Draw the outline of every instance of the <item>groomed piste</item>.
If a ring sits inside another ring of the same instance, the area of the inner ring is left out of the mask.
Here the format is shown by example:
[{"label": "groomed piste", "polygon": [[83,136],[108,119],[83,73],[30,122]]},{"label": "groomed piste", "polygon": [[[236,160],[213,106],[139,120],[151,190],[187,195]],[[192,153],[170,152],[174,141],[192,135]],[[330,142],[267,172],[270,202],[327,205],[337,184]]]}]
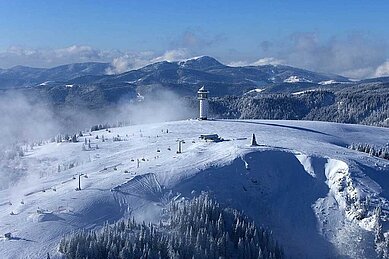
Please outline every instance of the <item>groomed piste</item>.
[{"label": "groomed piste", "polygon": [[[303,121],[231,120],[185,121],[128,126],[84,133],[76,143],[66,142],[45,144],[30,151],[21,160],[23,177],[10,188],[0,191],[0,236],[11,232],[11,237],[3,237],[0,241],[0,253],[3,258],[44,258],[49,251],[52,257],[59,256],[58,243],[63,236],[79,229],[97,229],[105,224],[132,217],[141,222],[159,222],[168,203],[173,200],[195,197],[204,191],[224,206],[240,210],[257,224],[271,230],[284,249],[286,256],[294,258],[329,258],[336,257],[371,258],[376,256],[374,244],[375,209],[380,206],[382,210],[383,233],[388,231],[389,193],[389,161],[347,148],[353,143],[366,143],[384,147],[389,141],[389,129],[357,125]],[[217,134],[223,141],[206,141],[199,138],[202,134]],[[251,134],[255,134],[258,146],[250,146]],[[181,143],[181,153],[177,153],[178,143]],[[90,141],[91,148],[84,147]]]}]

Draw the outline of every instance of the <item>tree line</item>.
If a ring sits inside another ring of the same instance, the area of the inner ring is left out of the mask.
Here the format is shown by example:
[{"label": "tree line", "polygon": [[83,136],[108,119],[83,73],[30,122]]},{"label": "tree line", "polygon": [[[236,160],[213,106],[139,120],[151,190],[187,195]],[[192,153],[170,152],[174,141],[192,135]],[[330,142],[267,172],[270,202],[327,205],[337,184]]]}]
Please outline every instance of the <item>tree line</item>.
[{"label": "tree line", "polygon": [[257,226],[239,211],[224,208],[204,193],[194,199],[171,203],[167,211],[168,219],[156,225],[152,224],[138,223],[133,219],[126,221],[121,221],[112,225],[106,225],[100,230],[84,230],[65,237],[60,241],[59,250],[67,258],[243,258],[284,258],[283,250],[273,238],[271,232]]}]

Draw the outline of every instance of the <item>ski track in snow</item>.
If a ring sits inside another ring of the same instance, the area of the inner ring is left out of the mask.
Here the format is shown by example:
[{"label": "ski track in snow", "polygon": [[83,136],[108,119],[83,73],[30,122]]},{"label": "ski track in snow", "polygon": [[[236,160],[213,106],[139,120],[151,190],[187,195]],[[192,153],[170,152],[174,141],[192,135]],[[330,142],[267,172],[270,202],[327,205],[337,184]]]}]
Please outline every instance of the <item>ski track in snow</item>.
[{"label": "ski track in snow", "polygon": [[[78,143],[51,143],[35,148],[22,159],[25,166],[25,177],[12,188],[0,191],[0,236],[10,231],[14,238],[10,240],[0,240],[0,252],[3,258],[43,258],[48,250],[52,256],[56,257],[56,245],[63,235],[81,228],[91,229],[133,216],[138,220],[157,222],[161,219],[164,206],[173,197],[190,197],[206,190],[224,205],[243,210],[252,219],[270,229],[285,248],[286,254],[294,258],[320,258],[325,257],[366,258],[374,255],[371,215],[378,202],[382,205],[384,216],[384,230],[388,232],[389,198],[389,167],[387,161],[345,148],[348,144],[362,142],[384,146],[388,140],[389,129],[355,125],[302,121],[230,120],[201,121],[190,120],[113,128],[110,133],[104,130],[92,132],[92,136],[80,137]],[[371,199],[366,217],[359,219],[358,200],[367,196]],[[197,137],[206,133],[216,133],[227,141],[217,143],[200,141]],[[92,144],[98,144],[100,149],[81,151],[84,138],[90,139]],[[256,133],[258,147],[249,147],[251,133]],[[182,155],[176,153],[178,139],[184,140]],[[81,191],[76,191],[79,173],[81,173]],[[124,141],[112,141],[115,135],[120,135]],[[66,169],[71,163],[75,167]],[[107,141],[102,142],[102,134]],[[58,173],[58,165],[63,168]]]}]

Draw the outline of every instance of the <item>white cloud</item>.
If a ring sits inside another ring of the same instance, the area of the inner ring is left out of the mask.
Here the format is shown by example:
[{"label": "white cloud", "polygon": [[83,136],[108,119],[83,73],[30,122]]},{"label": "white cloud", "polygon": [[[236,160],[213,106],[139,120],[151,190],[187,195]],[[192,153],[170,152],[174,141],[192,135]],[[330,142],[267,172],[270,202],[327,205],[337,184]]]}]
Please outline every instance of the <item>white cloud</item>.
[{"label": "white cloud", "polygon": [[156,55],[152,52],[146,51],[148,52],[132,53],[127,53],[113,59],[111,63],[111,66],[106,70],[107,74],[115,74],[122,73],[128,71],[132,69],[137,69],[151,63],[151,61],[155,56]]},{"label": "white cloud", "polygon": [[277,65],[284,64],[284,62],[283,60],[272,57],[264,57],[266,58],[261,58],[256,61],[253,62],[241,61],[232,62],[227,65],[235,67],[246,66],[254,66],[273,65]]},{"label": "white cloud", "polygon": [[124,56],[120,57],[114,58],[111,64],[110,68],[107,69],[107,74],[115,74],[122,73],[128,71],[130,66],[130,62],[128,58]]},{"label": "white cloud", "polygon": [[228,66],[235,67],[237,67],[248,66],[250,63],[246,61],[235,61],[228,63]]},{"label": "white cloud", "polygon": [[252,63],[252,65],[256,66],[267,65],[277,65],[282,64],[285,62],[281,60],[273,57],[264,57],[266,58],[262,58]]},{"label": "white cloud", "polygon": [[99,62],[109,62],[116,56],[120,55],[120,51],[115,50],[111,51],[104,51],[83,45],[74,45],[65,48],[53,49],[34,49],[24,48],[16,46],[12,46],[5,51],[0,53],[0,67],[11,67],[17,65],[22,65],[36,67],[50,67],[64,64],[82,62],[88,62],[92,61]]},{"label": "white cloud", "polygon": [[389,60],[387,60],[387,61],[380,65],[376,70],[374,76],[378,77],[389,76]]},{"label": "white cloud", "polygon": [[113,59],[110,67],[107,71],[107,74],[113,74],[122,73],[132,69],[136,69],[147,65],[152,63],[164,61],[168,61],[170,62],[182,60],[191,57],[190,53],[187,49],[181,48],[179,49],[175,49],[166,51],[162,55],[158,55],[153,52],[147,51],[149,52],[131,53],[127,53]]},{"label": "white cloud", "polygon": [[295,33],[286,38],[279,41],[265,41],[259,44],[265,57],[255,61],[240,61],[229,63],[230,66],[262,65],[273,64],[271,65],[283,64],[303,68],[314,71],[339,74],[354,79],[358,79],[377,76],[382,76],[389,75],[388,47],[384,41],[361,34],[351,34],[344,37],[333,37],[327,40],[321,39],[317,33],[311,33]]},{"label": "white cloud", "polygon": [[184,48],[179,48],[181,49],[175,49],[166,51],[164,54],[151,60],[152,62],[169,61],[169,62],[182,60],[191,57],[191,56],[188,50]]},{"label": "white cloud", "polygon": [[[389,75],[388,70],[388,48],[386,42],[366,35],[358,34],[353,34],[342,37],[333,37],[326,40],[321,39],[317,33],[295,33],[283,39],[276,41],[264,41],[258,45],[262,51],[262,58],[257,60],[250,58],[251,54],[247,53],[243,55],[239,52],[232,52],[228,49],[222,53],[217,49],[209,54],[216,53],[226,62],[239,58],[240,60],[228,63],[230,66],[265,65],[270,64],[274,65],[285,64],[314,71],[339,74],[356,79],[369,77]],[[209,50],[224,40],[223,36],[204,35],[192,30],[188,30],[181,37],[171,44],[171,49],[164,52],[147,51],[143,52],[114,50],[100,50],[87,45],[75,45],[63,48],[53,49],[36,49],[13,46],[0,53],[0,68],[6,68],[18,65],[23,65],[35,67],[51,67],[64,64],[83,62],[104,62],[111,63],[110,68],[106,70],[108,74],[115,74],[138,68],[154,62],[167,61],[177,61],[205,54],[204,51]]]},{"label": "white cloud", "polygon": [[311,33],[295,33],[284,39],[279,42],[266,42],[266,48],[262,48],[263,52],[277,60],[281,60],[290,65],[316,71],[340,74],[348,77],[357,78],[362,78],[374,76],[378,67],[382,65],[387,59],[387,45],[384,41],[361,34],[351,34],[344,37],[333,37],[327,40],[321,39],[317,33]]},{"label": "white cloud", "polygon": [[190,57],[190,53],[186,48],[181,48],[169,50],[161,54],[150,51],[136,52],[125,52],[118,50],[108,50],[110,51],[101,50],[85,45],[75,45],[64,48],[54,49],[31,49],[14,46],[12,46],[5,51],[0,53],[0,67],[5,68],[20,65],[35,67],[52,67],[65,64],[84,62],[104,62],[111,63],[111,66],[106,70],[107,74],[113,74],[122,73],[132,69],[136,69],[155,62],[164,61],[176,61]]}]

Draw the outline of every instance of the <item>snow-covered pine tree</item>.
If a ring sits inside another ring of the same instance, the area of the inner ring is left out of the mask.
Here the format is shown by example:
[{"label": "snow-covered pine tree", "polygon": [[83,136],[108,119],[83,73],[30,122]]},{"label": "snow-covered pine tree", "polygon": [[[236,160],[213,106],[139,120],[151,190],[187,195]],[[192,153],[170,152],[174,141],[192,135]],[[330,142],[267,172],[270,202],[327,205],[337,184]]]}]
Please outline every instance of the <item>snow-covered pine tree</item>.
[{"label": "snow-covered pine tree", "polygon": [[106,225],[99,231],[82,231],[63,238],[59,245],[59,251],[69,258],[125,258],[259,258],[283,258],[283,251],[273,239],[270,233],[261,228],[257,228],[253,222],[236,210],[224,209],[216,202],[209,198],[207,194],[202,194],[189,201],[173,202],[169,207],[170,220],[169,224],[152,225],[154,224],[136,223],[134,219],[117,223],[112,225]]}]

